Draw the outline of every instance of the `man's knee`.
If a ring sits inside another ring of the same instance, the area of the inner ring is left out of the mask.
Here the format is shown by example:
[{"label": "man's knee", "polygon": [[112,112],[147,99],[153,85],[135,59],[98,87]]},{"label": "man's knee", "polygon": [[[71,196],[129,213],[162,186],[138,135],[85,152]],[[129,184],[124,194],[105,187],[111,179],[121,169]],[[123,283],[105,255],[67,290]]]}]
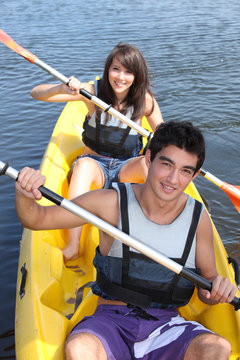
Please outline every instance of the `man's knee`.
[{"label": "man's knee", "polygon": [[106,360],[107,358],[105,350],[100,340],[94,335],[86,333],[80,333],[82,334],[71,335],[67,340],[65,344],[65,360],[93,359]]},{"label": "man's knee", "polygon": [[231,351],[231,346],[229,342],[224,338],[214,334],[207,333],[196,336],[189,345],[185,354],[184,360],[201,359],[209,359],[224,360],[229,358]]},{"label": "man's knee", "polygon": [[79,343],[79,336],[75,335],[74,335],[67,339],[67,340],[65,344],[65,359],[67,360],[74,359],[74,354],[78,351]]}]

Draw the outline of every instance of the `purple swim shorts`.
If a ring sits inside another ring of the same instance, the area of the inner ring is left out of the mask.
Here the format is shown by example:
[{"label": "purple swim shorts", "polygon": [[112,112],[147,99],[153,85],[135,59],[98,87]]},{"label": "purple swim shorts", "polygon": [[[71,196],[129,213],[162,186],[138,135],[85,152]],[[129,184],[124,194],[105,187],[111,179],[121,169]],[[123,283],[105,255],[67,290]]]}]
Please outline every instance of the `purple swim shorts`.
[{"label": "purple swim shorts", "polygon": [[72,329],[70,336],[76,334],[84,332],[93,334],[99,338],[103,345],[107,354],[109,360],[129,360],[133,359],[152,360],[183,360],[185,352],[189,344],[194,337],[202,333],[213,333],[197,322],[187,321],[179,315],[176,309],[150,309],[130,308],[127,306],[105,305],[99,305],[92,316],[86,317]]}]

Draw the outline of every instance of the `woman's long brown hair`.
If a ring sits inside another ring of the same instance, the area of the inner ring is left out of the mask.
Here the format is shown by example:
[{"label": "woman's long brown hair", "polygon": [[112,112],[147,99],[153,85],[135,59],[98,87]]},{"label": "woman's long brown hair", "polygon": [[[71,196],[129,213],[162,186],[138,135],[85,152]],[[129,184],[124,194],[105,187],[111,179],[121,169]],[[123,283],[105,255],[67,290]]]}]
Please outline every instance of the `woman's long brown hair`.
[{"label": "woman's long brown hair", "polygon": [[[134,81],[128,92],[126,99],[124,99],[124,108],[120,111],[124,114],[126,114],[129,108],[133,106],[132,120],[136,121],[142,117],[144,113],[146,104],[145,98],[147,92],[153,97],[150,87],[150,81],[148,71],[148,67],[146,62],[143,56],[140,52],[134,45],[122,43],[115,46],[107,58],[105,64],[105,66],[102,80],[101,80],[99,85],[98,96],[104,101],[109,104],[116,105],[117,101],[115,94],[109,82],[109,69],[111,65],[114,58],[117,58],[121,65],[134,74]],[[153,106],[151,111],[153,111]]]}]

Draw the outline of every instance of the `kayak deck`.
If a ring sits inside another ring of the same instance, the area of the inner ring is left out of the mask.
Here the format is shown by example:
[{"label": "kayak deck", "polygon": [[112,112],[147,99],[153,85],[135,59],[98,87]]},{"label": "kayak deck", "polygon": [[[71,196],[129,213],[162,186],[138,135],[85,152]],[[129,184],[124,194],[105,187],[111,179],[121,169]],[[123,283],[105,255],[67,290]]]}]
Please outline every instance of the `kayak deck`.
[{"label": "kayak deck", "polygon": [[[81,234],[80,247],[80,257],[76,260],[64,263],[61,249],[66,245],[68,235],[67,230],[35,231],[24,229],[21,244],[17,282],[15,327],[16,347],[16,355],[18,360],[43,359],[64,360],[63,350],[66,337],[74,326],[85,316],[94,313],[97,301],[97,296],[93,295],[90,288],[91,282],[95,280],[96,272],[92,263],[98,241],[98,231],[93,225],[85,225]],[[47,178],[45,186],[66,198],[68,198],[69,172],[72,164],[76,157],[82,153],[84,146],[81,140],[82,123],[87,112],[86,106],[81,102],[73,102],[66,105],[55,127],[41,165],[41,171]],[[240,312],[235,312],[233,306],[226,304],[211,306],[201,303],[195,292],[189,304],[180,310],[180,314],[190,320],[198,321],[213,331],[227,338],[232,343],[232,351],[231,360],[240,359]],[[234,283],[234,272],[232,266],[228,264],[227,255],[217,231],[214,226],[214,244],[218,271],[222,276],[227,277]],[[200,195],[192,182],[186,191],[191,195],[201,201]],[[39,202],[44,205],[51,205],[50,201],[43,199]],[[240,294],[238,290],[238,298]]]}]

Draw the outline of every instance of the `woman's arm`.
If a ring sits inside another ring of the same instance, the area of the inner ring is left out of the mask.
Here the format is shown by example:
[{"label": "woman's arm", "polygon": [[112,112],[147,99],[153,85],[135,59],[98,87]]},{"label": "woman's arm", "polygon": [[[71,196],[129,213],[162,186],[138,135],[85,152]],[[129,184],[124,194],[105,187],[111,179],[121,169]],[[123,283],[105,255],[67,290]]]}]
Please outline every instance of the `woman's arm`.
[{"label": "woman's arm", "polygon": [[152,97],[148,92],[146,95],[146,104],[145,111],[144,115],[145,115],[153,131],[154,132],[156,128],[160,123],[164,122],[161,112],[161,111],[157,102],[154,97]]},{"label": "woman's arm", "polygon": [[94,95],[94,85],[87,83],[82,83],[74,77],[71,77],[68,86],[62,83],[58,84],[42,84],[35,87],[31,90],[31,95],[34,99],[42,101],[51,102],[57,102],[80,101],[84,101],[88,105],[90,101],[83,96],[79,94],[79,89],[85,89]]}]

